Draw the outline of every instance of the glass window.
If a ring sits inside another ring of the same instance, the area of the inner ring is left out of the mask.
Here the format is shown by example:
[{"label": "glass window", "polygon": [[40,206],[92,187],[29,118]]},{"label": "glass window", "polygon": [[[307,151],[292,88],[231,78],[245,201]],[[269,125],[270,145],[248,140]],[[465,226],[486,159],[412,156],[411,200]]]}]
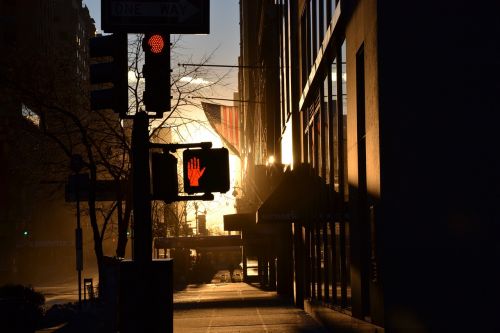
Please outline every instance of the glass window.
[{"label": "glass window", "polygon": [[325,0],[319,0],[319,7],[320,17],[318,21],[319,21],[320,27],[320,40],[322,41],[324,37],[327,27],[327,1]]},{"label": "glass window", "polygon": [[[346,125],[347,119],[347,99],[346,84],[347,78],[345,58],[346,48],[346,44],[344,40],[335,60],[331,63],[330,79],[332,90],[329,100],[331,103],[330,111],[331,131],[332,135],[330,141],[333,146],[330,150],[333,158],[331,174],[333,178],[334,190],[344,196],[344,202],[346,202],[348,195],[347,168],[347,146],[346,148],[347,129]],[[332,303],[339,305],[344,308],[349,308],[351,303],[350,270],[350,265],[349,222],[344,220],[334,222],[332,229],[333,234],[331,238],[332,246],[332,274],[331,278],[332,284]]]},{"label": "glass window", "polygon": [[[346,308],[351,308],[351,288],[350,257],[350,225],[348,221],[344,221],[345,228],[344,226],[345,249],[345,253],[344,260],[346,269],[345,270],[344,281],[345,279],[345,290],[342,291],[344,301],[343,304]],[[344,285],[343,288],[344,290]]]},{"label": "glass window", "polygon": [[307,25],[308,22],[307,17],[307,11],[306,9],[302,15],[301,22],[301,35],[300,39],[301,45],[301,78],[302,88],[304,88],[307,82],[307,77],[309,67],[308,60],[308,56],[307,30],[308,32]]},{"label": "glass window", "polygon": [[330,139],[332,135],[330,125],[331,124],[330,117],[331,110],[330,108],[331,104],[330,99],[331,92],[330,73],[327,73],[323,82],[322,93],[321,105],[322,111],[321,111],[323,126],[323,157],[323,166],[324,168],[322,176],[324,177],[327,184],[331,184],[330,170],[331,158],[332,156]]},{"label": "glass window", "polygon": [[313,5],[312,7],[313,0],[310,0],[308,4],[307,10],[308,12],[308,31],[307,36],[309,43],[308,41],[309,67],[308,65],[309,72],[312,67],[316,55],[315,24],[314,25],[315,19],[315,12],[313,9]]},{"label": "glass window", "polygon": [[322,158],[321,151],[322,153],[321,140],[322,135],[321,126],[321,122],[320,113],[318,112],[317,111],[314,120],[314,139],[315,143],[314,152],[314,166],[316,173],[316,174],[321,175],[322,165]]},{"label": "glass window", "polygon": [[313,0],[313,10],[314,18],[313,22],[314,26],[314,35],[313,33],[314,39],[315,54],[314,61],[318,53],[317,50],[319,50],[322,40],[323,34],[322,32],[320,4],[320,0]]},{"label": "glass window", "polygon": [[329,301],[333,304],[337,303],[337,283],[338,279],[337,274],[337,256],[338,252],[336,246],[335,223],[332,221],[327,224],[328,248],[329,261],[328,270],[328,277],[329,285],[328,289]]},{"label": "glass window", "polygon": [[345,269],[342,264],[341,252],[340,231],[340,222],[336,222],[334,226],[334,248],[335,252],[334,257],[334,262],[335,266],[334,271],[334,282],[335,286],[334,295],[334,303],[339,305],[342,304],[341,293],[342,295],[342,282],[341,284],[343,272]]},{"label": "glass window", "polygon": [[332,176],[332,183],[334,187],[335,192],[339,192],[340,188],[339,159],[338,121],[339,117],[337,112],[338,108],[337,98],[338,96],[337,73],[337,63],[335,58],[331,66],[331,72],[330,76],[332,83],[332,93],[330,97],[331,106],[330,110],[331,114],[330,118],[332,123],[331,137],[330,141],[332,145],[331,149],[332,155],[332,168],[331,172]]},{"label": "glass window", "polygon": [[333,16],[333,14],[335,10],[336,4],[339,1],[337,0],[329,0],[330,4],[330,6],[329,4],[331,16],[329,18],[329,24]]},{"label": "glass window", "polygon": [[342,66],[341,65],[342,72],[342,77],[341,75],[342,83],[342,129],[343,134],[342,139],[343,163],[343,170],[344,172],[343,177],[344,193],[344,197],[347,202],[348,198],[348,192],[347,169],[347,84],[346,61],[345,63],[346,55],[346,42],[344,41],[341,48],[341,52]]},{"label": "glass window", "polygon": [[319,247],[319,270],[318,268],[319,274],[319,289],[321,294],[318,296],[323,300],[325,300],[325,294],[327,291],[325,287],[325,265],[326,267],[325,261],[325,257],[328,257],[325,253],[326,247],[326,245],[324,241],[324,233],[323,224],[321,223],[322,224],[318,224],[319,230],[318,236],[320,246]]}]

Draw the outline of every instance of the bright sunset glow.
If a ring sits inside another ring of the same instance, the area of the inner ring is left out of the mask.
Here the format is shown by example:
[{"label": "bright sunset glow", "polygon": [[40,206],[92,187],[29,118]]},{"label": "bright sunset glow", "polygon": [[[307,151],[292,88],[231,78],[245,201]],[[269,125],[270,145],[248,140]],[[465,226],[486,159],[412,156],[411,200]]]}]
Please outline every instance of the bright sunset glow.
[{"label": "bright sunset glow", "polygon": [[275,161],[275,157],[272,155],[268,157],[268,159],[267,163],[270,165],[274,163]]},{"label": "bright sunset glow", "polygon": [[[234,214],[236,211],[234,207],[235,203],[235,199],[231,194],[234,187],[241,178],[241,162],[239,157],[230,152],[229,157],[230,179],[230,190],[226,193],[214,193],[214,201],[194,201],[188,203],[189,207],[196,202],[199,207],[199,212],[207,211],[207,229],[216,228],[223,232],[223,216],[227,214]],[[223,147],[222,139],[211,128],[202,110],[191,105],[189,108],[181,111],[182,117],[195,120],[182,125],[172,132],[173,135],[171,139],[172,142],[188,142],[192,143],[199,142],[212,142],[212,148],[218,148]],[[193,209],[189,209],[187,218],[190,224],[194,227],[195,213]],[[178,150],[179,166],[179,172],[182,173],[182,151]]]}]

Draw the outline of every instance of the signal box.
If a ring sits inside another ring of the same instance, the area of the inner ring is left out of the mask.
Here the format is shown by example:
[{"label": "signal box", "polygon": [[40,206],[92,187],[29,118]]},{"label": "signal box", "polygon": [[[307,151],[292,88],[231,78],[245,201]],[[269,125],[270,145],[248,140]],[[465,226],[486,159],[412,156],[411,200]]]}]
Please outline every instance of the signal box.
[{"label": "signal box", "polygon": [[168,153],[152,153],[151,158],[152,180],[152,200],[163,200],[169,203],[174,201],[177,199],[178,191],[177,168],[177,159],[172,155]]}]

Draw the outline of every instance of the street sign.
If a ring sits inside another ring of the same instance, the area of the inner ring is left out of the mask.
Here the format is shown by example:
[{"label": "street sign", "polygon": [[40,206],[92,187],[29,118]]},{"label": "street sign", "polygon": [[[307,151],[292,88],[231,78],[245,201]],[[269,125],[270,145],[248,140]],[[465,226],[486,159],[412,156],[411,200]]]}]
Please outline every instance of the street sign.
[{"label": "street sign", "polygon": [[209,0],[148,0],[144,1],[136,0],[101,0],[102,29],[106,32],[124,32],[131,33],[162,32],[178,34],[209,34]]}]

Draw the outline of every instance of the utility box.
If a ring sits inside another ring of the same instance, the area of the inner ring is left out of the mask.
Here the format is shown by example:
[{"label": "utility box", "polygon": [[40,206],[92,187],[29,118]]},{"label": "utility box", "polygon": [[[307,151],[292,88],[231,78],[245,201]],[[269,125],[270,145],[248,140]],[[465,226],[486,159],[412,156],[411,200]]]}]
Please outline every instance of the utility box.
[{"label": "utility box", "polygon": [[118,324],[119,332],[124,333],[132,333],[143,332],[160,333],[173,332],[173,259],[160,259],[145,263],[139,263],[127,260],[120,263],[119,276]]}]

